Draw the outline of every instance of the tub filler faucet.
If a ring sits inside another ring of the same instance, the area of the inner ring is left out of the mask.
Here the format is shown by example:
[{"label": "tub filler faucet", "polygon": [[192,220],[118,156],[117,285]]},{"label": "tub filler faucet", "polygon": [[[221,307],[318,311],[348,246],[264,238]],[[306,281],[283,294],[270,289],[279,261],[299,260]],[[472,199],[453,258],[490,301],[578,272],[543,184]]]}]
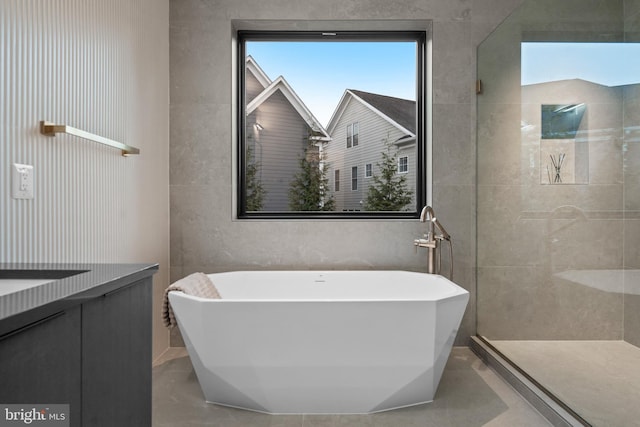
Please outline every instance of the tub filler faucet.
[{"label": "tub filler faucet", "polygon": [[[441,262],[441,254],[439,244],[445,240],[449,242],[450,252],[450,279],[452,279],[453,271],[453,259],[451,237],[437,219],[434,212],[433,208],[429,206],[425,206],[422,210],[420,216],[420,222],[427,222],[428,229],[426,234],[422,238],[413,240],[416,253],[419,247],[427,248],[427,272],[431,274],[440,274]],[[440,234],[435,234],[437,229]]]}]

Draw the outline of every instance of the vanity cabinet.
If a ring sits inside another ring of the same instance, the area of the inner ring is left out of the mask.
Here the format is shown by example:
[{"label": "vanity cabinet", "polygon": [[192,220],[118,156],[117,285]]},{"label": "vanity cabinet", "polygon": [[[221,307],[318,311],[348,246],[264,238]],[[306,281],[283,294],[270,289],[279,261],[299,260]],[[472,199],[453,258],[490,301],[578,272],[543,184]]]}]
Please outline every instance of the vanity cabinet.
[{"label": "vanity cabinet", "polygon": [[58,312],[3,335],[0,339],[0,404],[69,404],[71,426],[80,426],[81,400],[81,373],[78,369],[81,365],[81,307],[77,306],[66,310]]},{"label": "vanity cabinet", "polygon": [[152,324],[152,278],[150,274],[146,277],[124,280],[120,278],[113,283],[100,285],[77,298],[69,298],[64,310],[48,313],[41,318],[0,335],[0,403],[39,404],[70,404],[70,426],[133,426],[140,427],[151,426]]},{"label": "vanity cabinet", "polygon": [[151,279],[147,279],[149,283],[140,282],[115,290],[82,305],[82,344],[83,354],[82,375],[83,405],[82,416],[83,426],[151,426],[152,399],[151,395],[152,351],[151,333],[152,327],[152,306]]}]

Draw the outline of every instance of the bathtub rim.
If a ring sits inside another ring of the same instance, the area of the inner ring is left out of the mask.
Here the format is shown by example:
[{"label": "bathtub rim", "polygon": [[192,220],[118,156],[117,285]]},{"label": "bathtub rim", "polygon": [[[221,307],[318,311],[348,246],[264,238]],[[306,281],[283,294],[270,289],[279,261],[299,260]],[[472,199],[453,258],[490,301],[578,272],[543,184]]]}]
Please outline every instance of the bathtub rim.
[{"label": "bathtub rim", "polygon": [[464,297],[466,295],[470,295],[468,291],[463,292],[437,299],[395,299],[391,298],[381,299],[328,299],[324,298],[312,299],[246,299],[216,298],[206,298],[188,294],[177,290],[169,291],[169,295],[176,294],[182,294],[179,296],[198,302],[207,302],[219,304],[225,303],[380,303],[384,302],[403,303],[435,303],[448,300],[448,299]]},{"label": "bathtub rim", "polygon": [[[409,298],[395,298],[391,297],[381,298],[371,298],[366,296],[355,298],[311,298],[307,297],[297,298],[235,298],[225,297],[223,291],[218,288],[221,298],[205,298],[183,293],[183,296],[187,297],[195,301],[220,303],[225,302],[322,302],[327,303],[352,302],[424,302],[422,303],[444,301],[452,298],[461,297],[465,295],[470,299],[470,291],[446,277],[442,275],[415,271],[392,269],[394,270],[235,270],[212,273],[205,273],[212,281],[215,287],[216,283],[215,280],[216,276],[222,277],[234,274],[263,274],[274,275],[280,273],[303,273],[311,276],[318,275],[341,273],[364,273],[368,274],[385,273],[407,273],[411,275],[422,276],[426,278],[435,278],[439,283],[444,282],[447,287],[451,288],[451,292],[441,296],[435,295],[431,297]],[[430,286],[426,282],[424,286]],[[171,291],[170,294],[179,291]]]}]

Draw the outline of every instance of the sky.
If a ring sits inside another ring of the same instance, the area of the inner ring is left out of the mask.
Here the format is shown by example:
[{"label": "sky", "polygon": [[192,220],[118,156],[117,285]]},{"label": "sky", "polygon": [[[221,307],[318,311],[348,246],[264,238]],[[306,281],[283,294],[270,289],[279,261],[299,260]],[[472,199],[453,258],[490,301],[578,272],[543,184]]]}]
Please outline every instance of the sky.
[{"label": "sky", "polygon": [[323,126],[327,125],[345,90],[352,89],[412,100],[416,100],[416,42],[281,42],[247,41],[245,48],[272,81],[282,75]]},{"label": "sky", "polygon": [[522,85],[577,78],[609,86],[615,86],[640,83],[640,43],[570,43],[548,42],[529,42],[522,44],[522,66],[521,77]]}]

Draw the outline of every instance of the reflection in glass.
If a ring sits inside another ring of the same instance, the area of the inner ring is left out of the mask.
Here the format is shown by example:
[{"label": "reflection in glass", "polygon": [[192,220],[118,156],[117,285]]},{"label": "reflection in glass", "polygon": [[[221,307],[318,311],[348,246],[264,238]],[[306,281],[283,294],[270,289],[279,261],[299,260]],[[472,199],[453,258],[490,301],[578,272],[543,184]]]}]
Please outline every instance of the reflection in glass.
[{"label": "reflection in glass", "polygon": [[585,103],[579,104],[549,105],[542,105],[541,112],[542,125],[541,136],[542,139],[575,139],[586,108]]},{"label": "reflection in glass", "polygon": [[[585,103],[578,104],[542,104],[541,109],[540,161],[541,167],[541,184],[565,184],[588,183],[589,152],[588,148],[589,132],[586,127],[582,127],[582,134],[578,137],[586,107]],[[544,90],[545,84],[535,85],[539,89]],[[522,93],[530,93],[524,89]]]}]

